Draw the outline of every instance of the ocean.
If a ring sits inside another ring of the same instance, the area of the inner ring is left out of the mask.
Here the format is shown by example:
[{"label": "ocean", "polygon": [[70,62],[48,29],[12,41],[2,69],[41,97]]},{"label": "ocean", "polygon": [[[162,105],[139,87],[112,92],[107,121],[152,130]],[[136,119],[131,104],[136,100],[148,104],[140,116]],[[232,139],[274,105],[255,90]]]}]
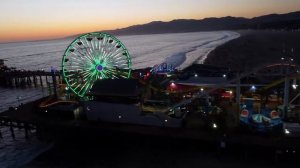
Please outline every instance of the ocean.
[{"label": "ocean", "polygon": [[[230,31],[216,31],[214,32],[202,32],[167,34],[139,35],[123,36],[117,36],[127,48],[131,56],[133,69],[150,67],[165,62],[171,64],[178,69],[182,69],[194,63],[203,63],[209,52],[221,45],[240,36],[238,33]],[[53,67],[59,70],[63,54],[68,45],[74,40],[68,37],[67,39],[52,40],[46,41],[4,43],[0,44],[0,59],[6,60],[5,63],[8,67],[16,67],[17,69],[32,70],[41,70],[50,71],[50,68]],[[10,136],[8,128],[0,128],[4,138],[0,140],[0,168],[13,167],[17,167],[29,162],[35,157],[28,157],[29,152],[31,156],[35,156],[46,149],[48,149],[50,144],[39,143],[35,138],[25,141],[22,130],[15,130],[18,137],[14,141]],[[32,101],[47,95],[47,89],[43,88],[10,89],[4,88],[0,88],[0,112],[5,110],[11,106],[16,106],[21,103]]]}]

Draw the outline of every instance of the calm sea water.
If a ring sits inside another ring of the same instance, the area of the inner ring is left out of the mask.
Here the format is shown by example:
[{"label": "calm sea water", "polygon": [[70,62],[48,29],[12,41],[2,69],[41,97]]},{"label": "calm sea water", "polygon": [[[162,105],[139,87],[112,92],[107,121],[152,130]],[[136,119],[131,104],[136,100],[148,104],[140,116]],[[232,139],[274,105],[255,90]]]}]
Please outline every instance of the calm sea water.
[{"label": "calm sea water", "polygon": [[[122,41],[129,51],[131,55],[133,68],[143,68],[148,67],[165,62],[170,63],[179,69],[186,67],[194,63],[203,63],[208,53],[218,46],[232,39],[239,37],[238,33],[227,31],[218,31],[216,32],[201,32],[189,33],[167,34],[146,35],[124,36],[117,37]],[[0,59],[4,59],[7,66],[19,69],[32,70],[38,70],[43,69],[47,71],[54,67],[59,70],[63,53],[73,39],[62,39],[58,40],[15,43],[0,44]],[[22,137],[22,132],[17,133],[17,140],[11,139],[7,128],[0,128],[5,138],[0,140],[0,168],[11,167],[16,167],[31,160],[33,157],[28,157],[28,153],[35,156],[45,149],[49,148],[49,144],[42,144],[33,138],[29,141],[24,141]],[[35,100],[39,98],[47,95],[47,89],[40,88],[14,89],[10,89],[0,88],[0,112],[6,110],[9,106],[13,106]]]}]

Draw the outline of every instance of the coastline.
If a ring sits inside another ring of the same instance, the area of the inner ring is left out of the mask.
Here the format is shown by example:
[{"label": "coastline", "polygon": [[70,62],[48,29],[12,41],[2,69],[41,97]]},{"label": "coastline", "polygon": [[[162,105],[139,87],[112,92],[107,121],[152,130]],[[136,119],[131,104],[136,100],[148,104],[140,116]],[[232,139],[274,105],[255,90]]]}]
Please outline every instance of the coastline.
[{"label": "coastline", "polygon": [[[79,160],[81,156],[75,156],[76,155],[80,155],[80,153],[72,153],[75,151],[70,150],[60,153],[63,148],[63,146],[58,146],[57,148],[51,149],[38,157],[31,162],[33,163],[29,163],[28,167],[40,167],[40,163],[43,166],[50,164],[51,166],[52,162],[54,162],[59,161],[62,166],[66,166],[64,165],[64,159],[71,162],[74,156],[76,159],[75,161],[73,161],[77,163],[73,163],[69,166],[77,167],[73,164],[79,163],[79,166],[90,166],[97,163],[97,158],[92,157],[91,161],[91,165],[85,162],[83,163],[79,161],[76,161],[78,159]],[[219,52],[215,50],[219,50],[224,48],[230,51],[232,50],[227,48],[229,43],[233,43],[234,44],[238,42],[245,37],[249,37],[249,35],[256,34],[255,32],[253,33],[249,32],[249,34],[242,34],[240,38],[238,38],[225,42],[217,47],[212,47],[204,51],[201,51],[205,53],[201,58],[206,57],[203,61],[205,65],[208,61],[208,64],[210,60],[215,60],[216,62],[215,63],[223,64],[223,66],[227,66],[225,62],[231,59],[232,58],[224,59],[220,59],[223,55],[219,53],[212,56],[212,58],[211,59],[211,54]],[[134,148],[135,147],[137,147],[134,143],[131,142],[130,146],[131,146],[140,153],[135,155],[138,157],[143,151],[144,150],[140,151],[139,148],[140,147],[155,153],[156,152],[152,150],[150,150],[158,144],[151,144],[152,142],[147,141],[140,144],[139,143],[138,148]],[[119,143],[117,142],[111,142],[105,150],[107,152],[112,148],[114,149],[113,150],[110,156],[114,158],[114,153],[117,153],[119,149],[113,145],[115,144],[113,143]],[[126,153],[125,151],[124,155],[117,155],[118,159],[122,159],[122,156],[123,157],[127,158],[125,160],[121,160],[121,162],[126,162],[124,164],[130,164],[126,166],[128,166],[133,163],[133,160],[129,158],[124,156]],[[102,163],[102,162],[95,166],[103,165],[108,167],[115,166],[122,166],[117,164],[110,160],[109,163],[114,165],[107,165]],[[158,159],[154,157],[149,155],[144,156],[139,159],[144,160],[145,160],[149,158],[153,160]],[[145,147],[143,143],[147,143],[145,142],[150,143],[150,147]],[[128,150],[132,149],[130,148],[129,148],[121,146],[121,149]],[[196,51],[198,50],[202,50],[198,48],[197,48],[193,54],[197,55],[195,54],[200,51]],[[167,147],[164,152],[170,155]],[[237,57],[236,54],[233,59],[237,59],[238,63],[239,61]],[[89,160],[88,156],[83,156],[85,160],[86,159]],[[215,158],[208,158],[211,160],[216,162]],[[139,167],[143,165],[143,163],[137,163]],[[56,158],[58,153],[61,158]],[[256,60],[257,59],[256,57],[250,58]],[[122,145],[126,146],[127,144],[126,143],[122,144]],[[173,148],[170,144],[169,148]],[[175,152],[181,152],[181,150],[179,150]],[[199,153],[199,155],[203,155],[203,153]],[[107,159],[104,155],[99,155],[106,158]],[[165,163],[166,167],[169,163]],[[185,162],[180,162],[181,165]],[[129,138],[131,140],[130,141],[135,138]],[[87,146],[88,142],[84,144]],[[91,157],[92,154],[87,155]],[[172,157],[166,159],[171,159],[172,161]],[[95,152],[97,155],[97,151],[92,151]],[[84,151],[88,153],[90,151]],[[171,156],[175,157],[175,155],[171,155]],[[103,146],[101,146],[105,148],[107,147]],[[63,156],[65,155],[70,155],[68,156]],[[230,53],[231,52],[227,53],[229,55]],[[195,165],[190,165],[193,166],[197,166]],[[232,47],[231,44],[229,46]],[[236,48],[234,49],[238,49],[240,48]],[[172,145],[176,146],[176,144]],[[103,162],[105,161],[107,160],[103,160]],[[243,164],[245,163],[241,163],[239,164]],[[237,167],[239,166],[241,165],[237,165]],[[181,143],[181,140],[180,142],[177,143]],[[41,161],[42,163],[38,162]],[[101,140],[100,143],[102,143]],[[163,155],[160,156],[163,157]],[[199,61],[201,60],[196,60]],[[89,147],[92,148],[94,147]],[[205,163],[208,164],[210,163]]]},{"label": "coastline", "polygon": [[185,61],[181,63],[178,67],[178,69],[183,69],[187,68],[193,64],[203,64],[204,62],[207,58],[209,53],[216,49],[216,48],[225,44],[231,41],[240,37],[240,35],[238,32],[234,31],[218,31],[223,33],[225,34],[221,37],[217,39],[214,39],[210,41],[208,41],[200,45],[195,47],[191,50],[185,53]]}]

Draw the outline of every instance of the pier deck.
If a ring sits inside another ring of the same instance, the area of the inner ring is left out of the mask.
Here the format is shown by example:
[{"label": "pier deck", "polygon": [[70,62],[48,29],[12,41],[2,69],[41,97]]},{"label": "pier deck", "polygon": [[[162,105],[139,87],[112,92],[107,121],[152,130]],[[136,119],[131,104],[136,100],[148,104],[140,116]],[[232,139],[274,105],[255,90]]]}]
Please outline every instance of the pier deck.
[{"label": "pier deck", "polygon": [[[50,133],[59,138],[61,135],[68,136],[68,133],[73,134],[78,134],[77,136],[84,134],[97,134],[99,135],[107,133],[114,134],[122,133],[146,135],[151,136],[159,136],[204,141],[215,142],[217,143],[221,141],[225,132],[216,130],[216,131],[202,129],[182,128],[172,128],[156,127],[136,125],[128,124],[110,123],[81,120],[63,120],[59,118],[49,118],[36,112],[37,104],[42,100],[37,100],[37,101],[22,105],[16,108],[12,108],[4,112],[0,113],[0,122],[2,126],[6,123],[21,123],[30,125],[37,128],[37,130],[47,130],[47,133]],[[289,138],[282,135],[268,135],[250,134],[234,131],[226,132],[226,142],[229,144],[247,146],[249,145],[283,149],[300,149],[300,141],[296,138]],[[13,125],[17,127],[17,124]],[[40,127],[44,129],[39,129]]]}]

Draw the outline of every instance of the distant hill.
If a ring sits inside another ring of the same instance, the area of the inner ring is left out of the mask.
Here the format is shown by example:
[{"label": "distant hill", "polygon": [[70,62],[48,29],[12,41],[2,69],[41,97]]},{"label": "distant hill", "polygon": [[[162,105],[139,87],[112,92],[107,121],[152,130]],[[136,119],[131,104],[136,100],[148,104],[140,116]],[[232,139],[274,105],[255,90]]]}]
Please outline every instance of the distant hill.
[{"label": "distant hill", "polygon": [[156,21],[141,25],[136,25],[125,28],[113,30],[107,30],[107,32],[117,35],[130,35],[147,34],[170,33],[192,32],[201,31],[205,31],[228,30],[253,29],[300,29],[300,11],[295,12],[284,14],[273,14],[257,17],[251,18],[251,19],[239,17],[230,17],[232,16],[217,18],[207,18],[199,20],[189,19],[185,19],[173,20],[169,22]]}]

